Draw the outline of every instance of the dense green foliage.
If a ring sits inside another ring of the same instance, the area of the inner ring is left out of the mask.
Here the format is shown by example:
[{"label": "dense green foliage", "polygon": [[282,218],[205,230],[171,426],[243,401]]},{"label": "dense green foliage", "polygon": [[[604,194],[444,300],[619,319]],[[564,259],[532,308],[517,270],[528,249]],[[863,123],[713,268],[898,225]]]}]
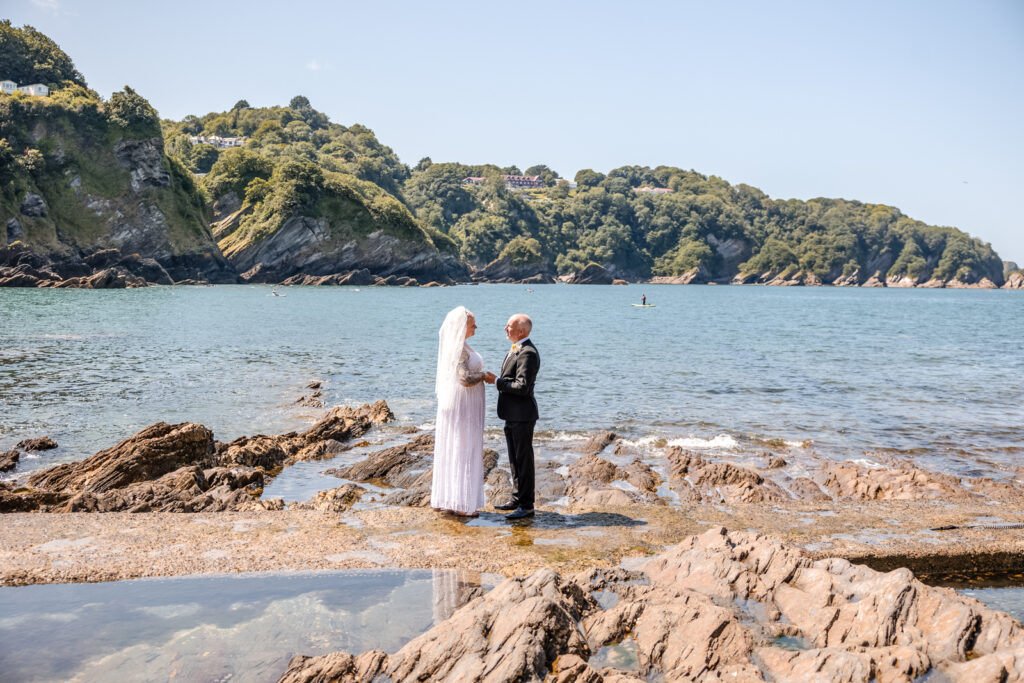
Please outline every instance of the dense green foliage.
[{"label": "dense green foliage", "polygon": [[[200,169],[188,135],[247,136],[245,148],[222,151],[200,185],[211,202],[231,192],[253,210],[247,224],[253,237],[280,223],[285,211],[310,210],[316,199],[343,196],[357,179],[368,184],[355,194],[367,201],[366,187],[375,186],[395,205],[386,213],[403,225],[414,221],[436,246],[479,268],[499,257],[558,273],[577,272],[593,261],[627,277],[672,276],[698,271],[707,279],[729,280],[736,276],[801,275],[829,283],[845,277],[857,282],[876,276],[923,282],[930,278],[976,280],[984,276],[1001,282],[1001,264],[990,246],[955,229],[932,226],[908,218],[893,207],[837,199],[773,200],[756,188],[678,168],[626,166],[602,173],[587,168],[576,173],[574,190],[545,164],[525,168],[435,162],[425,157],[410,170],[364,126],[333,124],[299,95],[285,107],[252,108],[242,99],[231,111],[162,124],[172,150],[188,167]],[[509,190],[500,175],[541,175],[544,187],[526,191]],[[463,184],[468,176],[484,178],[480,185]],[[666,193],[645,192],[642,188],[668,188]]]},{"label": "dense green foliage", "polygon": [[[48,97],[31,97],[18,93],[0,96],[0,219],[3,223],[14,216],[23,229],[23,241],[56,251],[70,245],[81,247],[94,246],[109,235],[108,215],[120,215],[129,221],[140,209],[140,200],[160,210],[166,222],[169,242],[181,251],[211,247],[204,202],[187,170],[167,156],[161,161],[169,171],[170,187],[132,191],[129,171],[115,155],[116,144],[125,139],[160,139],[159,123],[154,110],[144,98],[127,87],[104,103],[96,93],[81,85],[67,83]],[[28,192],[41,195],[47,207],[47,216],[24,216],[19,207]],[[90,202],[102,208],[98,212],[87,207]]]},{"label": "dense green foliage", "polygon": [[61,87],[68,83],[86,86],[84,78],[75,68],[71,58],[49,38],[29,25],[19,29],[13,26],[10,20],[2,20],[0,24],[0,79],[12,80],[19,85],[43,83],[53,90]]}]

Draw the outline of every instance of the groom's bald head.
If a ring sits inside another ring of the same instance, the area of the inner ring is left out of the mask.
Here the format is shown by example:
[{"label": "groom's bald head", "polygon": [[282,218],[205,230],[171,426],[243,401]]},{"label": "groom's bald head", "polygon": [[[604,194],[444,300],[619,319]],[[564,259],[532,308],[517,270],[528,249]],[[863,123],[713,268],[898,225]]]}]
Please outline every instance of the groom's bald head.
[{"label": "groom's bald head", "polygon": [[506,334],[511,341],[516,342],[526,338],[530,333],[532,329],[532,320],[525,314],[519,313],[511,316],[505,328]]}]

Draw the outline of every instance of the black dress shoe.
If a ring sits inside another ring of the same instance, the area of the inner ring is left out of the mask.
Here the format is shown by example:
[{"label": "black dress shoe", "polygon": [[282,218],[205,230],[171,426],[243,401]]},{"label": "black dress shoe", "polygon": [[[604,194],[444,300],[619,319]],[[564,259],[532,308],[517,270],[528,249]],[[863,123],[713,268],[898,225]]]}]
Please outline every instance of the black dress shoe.
[{"label": "black dress shoe", "polygon": [[506,516],[506,518],[511,520],[520,519],[528,517],[532,517],[534,514],[534,509],[531,508],[527,509],[520,507],[515,509],[512,513]]},{"label": "black dress shoe", "polygon": [[495,510],[508,511],[515,510],[519,507],[518,503],[513,502],[503,503],[505,504],[494,505]]}]

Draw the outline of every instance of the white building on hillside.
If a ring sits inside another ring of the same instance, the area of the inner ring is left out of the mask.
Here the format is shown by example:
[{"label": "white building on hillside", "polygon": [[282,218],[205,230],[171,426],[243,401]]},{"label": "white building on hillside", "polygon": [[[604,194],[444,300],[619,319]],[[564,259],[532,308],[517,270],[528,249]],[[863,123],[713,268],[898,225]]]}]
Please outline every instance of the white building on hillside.
[{"label": "white building on hillside", "polygon": [[18,90],[30,96],[38,96],[47,97],[50,93],[47,85],[37,83],[35,84],[20,86],[19,85]]},{"label": "white building on hillside", "polygon": [[0,92],[9,95],[13,94],[17,90],[27,95],[34,96],[41,96],[45,97],[49,95],[49,90],[47,86],[39,83],[27,85],[19,86],[13,81],[9,80],[2,80],[0,83]]}]

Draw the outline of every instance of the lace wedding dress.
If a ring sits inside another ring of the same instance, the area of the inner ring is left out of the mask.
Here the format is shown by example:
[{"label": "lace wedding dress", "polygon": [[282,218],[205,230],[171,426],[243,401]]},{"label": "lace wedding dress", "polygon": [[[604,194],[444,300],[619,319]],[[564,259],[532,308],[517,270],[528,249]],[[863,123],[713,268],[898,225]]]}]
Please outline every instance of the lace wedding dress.
[{"label": "lace wedding dress", "polygon": [[454,386],[454,393],[449,401],[439,402],[436,420],[433,475],[431,495],[431,507],[471,515],[484,505],[483,472],[483,434],[485,414],[485,389],[482,357],[466,344],[461,351],[456,371],[458,382]]}]

